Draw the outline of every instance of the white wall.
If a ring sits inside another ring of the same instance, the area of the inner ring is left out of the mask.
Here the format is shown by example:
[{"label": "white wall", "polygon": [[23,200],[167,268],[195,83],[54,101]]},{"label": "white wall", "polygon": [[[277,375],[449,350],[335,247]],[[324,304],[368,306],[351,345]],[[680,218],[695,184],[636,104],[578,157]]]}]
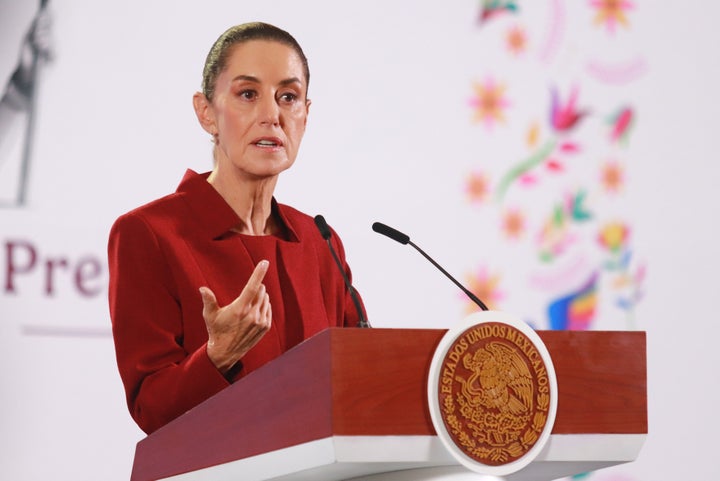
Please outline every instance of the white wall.
[{"label": "white wall", "polygon": [[[650,435],[638,462],[591,475],[590,479],[638,481],[716,479],[714,408],[720,401],[713,368],[719,363],[713,301],[720,258],[714,189],[719,173],[713,128],[717,123],[719,74],[715,23],[720,7],[709,3],[638,2],[614,35],[593,24],[589,2],[519,2],[520,11],[478,26],[479,2],[386,1],[344,2],[208,2],[51,0],[55,59],[41,70],[28,204],[0,209],[0,452],[1,479],[121,480],[129,477],[135,442],[143,437],[128,415],[115,365],[106,302],[105,246],[110,225],[122,212],[175,189],[185,168],[209,169],[210,141],[194,120],[190,98],[198,87],[205,54],[216,37],[233,23],[262,19],[287,29],[298,38],[310,60],[312,109],[307,133],[297,164],[280,181],[276,197],[311,214],[322,213],[343,238],[354,274],[374,325],[381,327],[448,327],[465,315],[466,304],[452,284],[414,252],[370,231],[370,224],[378,219],[402,230],[464,282],[481,266],[500,276],[498,308],[514,312],[545,329],[547,303],[576,284],[561,285],[546,291],[531,288],[533,276],[558,274],[579,259],[584,270],[600,269],[604,257],[594,238],[605,220],[621,219],[632,228],[630,244],[636,260],[648,267],[632,325],[613,304],[612,276],[604,272],[590,329],[647,329]],[[565,156],[563,174],[539,170],[533,187],[514,186],[503,202],[469,203],[464,191],[468,174],[479,168],[495,179],[533,151],[524,138],[531,123],[538,122],[541,141],[554,137],[546,123],[550,85],[558,85],[565,96],[572,85],[580,85],[579,104],[592,110],[579,129],[561,138],[581,144],[581,153]],[[553,264],[538,262],[535,233],[559,195],[584,186],[592,193],[593,221],[577,229],[578,242]],[[488,129],[471,121],[472,83],[491,76],[505,83],[510,104],[503,123]],[[603,130],[604,115],[624,102],[636,108],[637,121],[627,147],[610,146]],[[594,168],[613,155],[625,166],[626,178],[620,195],[601,192]],[[640,58],[640,73],[613,84],[590,73],[588,63],[599,59],[609,65]],[[518,242],[506,239],[497,225],[505,206],[525,211],[528,231]],[[503,34],[514,24],[525,28],[530,42],[524,55],[512,57],[503,46]],[[38,256],[34,269],[12,276],[13,292],[8,288],[10,264],[21,268],[31,247]],[[27,22],[27,11],[2,0],[0,18]],[[18,49],[3,47],[0,74],[11,71]],[[49,278],[43,266],[49,258],[68,262]],[[19,42],[16,31],[3,30],[3,44]],[[103,269],[95,278],[89,270],[96,261]],[[84,279],[79,290],[74,277],[79,268]]]}]

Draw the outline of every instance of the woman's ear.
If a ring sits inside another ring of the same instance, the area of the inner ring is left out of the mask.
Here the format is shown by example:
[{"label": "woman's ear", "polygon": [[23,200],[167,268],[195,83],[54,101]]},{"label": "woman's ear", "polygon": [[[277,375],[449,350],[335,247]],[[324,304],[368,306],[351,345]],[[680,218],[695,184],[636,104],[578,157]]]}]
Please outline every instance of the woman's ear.
[{"label": "woman's ear", "polygon": [[307,120],[309,113],[311,102],[312,104],[311,100],[306,98],[305,103],[306,112],[305,121],[305,125],[307,124]]},{"label": "woman's ear", "polygon": [[193,96],[193,106],[199,122],[203,129],[215,138],[218,133],[217,125],[215,120],[214,111],[210,102],[204,94],[200,92],[196,92]]}]

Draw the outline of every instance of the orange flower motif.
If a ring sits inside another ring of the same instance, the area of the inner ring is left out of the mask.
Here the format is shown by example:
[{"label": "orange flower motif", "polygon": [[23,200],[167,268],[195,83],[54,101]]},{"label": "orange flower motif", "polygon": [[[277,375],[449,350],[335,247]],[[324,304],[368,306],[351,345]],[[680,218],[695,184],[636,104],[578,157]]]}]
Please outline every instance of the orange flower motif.
[{"label": "orange flower motif", "polygon": [[502,228],[507,237],[513,239],[517,239],[522,236],[525,230],[525,217],[523,213],[517,209],[510,209],[503,214]]},{"label": "orange flower motif", "polygon": [[589,4],[597,10],[596,15],[594,20],[596,24],[605,24],[610,32],[614,32],[616,24],[620,24],[627,28],[629,24],[625,13],[634,7],[633,3],[627,0],[591,0]]},{"label": "orange flower motif", "polygon": [[[499,290],[499,286],[501,279],[500,274],[489,274],[486,268],[479,268],[475,275],[471,275],[467,278],[468,284],[468,289],[476,295],[491,310],[497,309],[498,302],[502,299],[503,295]],[[474,312],[479,309],[477,305],[468,299],[466,307],[466,313]]]},{"label": "orange flower motif", "polygon": [[601,182],[605,190],[609,192],[617,192],[621,190],[624,182],[624,171],[622,167],[618,162],[613,161],[609,161],[603,165],[601,169]]},{"label": "orange flower motif", "polygon": [[466,182],[466,192],[471,202],[476,202],[481,203],[486,199],[490,192],[490,182],[485,174],[478,172],[472,172]]},{"label": "orange flower motif", "polygon": [[476,95],[470,99],[469,103],[475,110],[473,121],[483,121],[488,129],[496,122],[501,122],[505,121],[504,112],[509,105],[509,101],[505,98],[505,85],[496,84],[493,79],[488,79],[483,83],[473,83],[473,89]]},{"label": "orange flower motif", "polygon": [[522,53],[526,50],[527,40],[527,36],[524,30],[520,26],[515,26],[508,31],[506,35],[506,42],[507,46],[511,53],[518,55]]}]

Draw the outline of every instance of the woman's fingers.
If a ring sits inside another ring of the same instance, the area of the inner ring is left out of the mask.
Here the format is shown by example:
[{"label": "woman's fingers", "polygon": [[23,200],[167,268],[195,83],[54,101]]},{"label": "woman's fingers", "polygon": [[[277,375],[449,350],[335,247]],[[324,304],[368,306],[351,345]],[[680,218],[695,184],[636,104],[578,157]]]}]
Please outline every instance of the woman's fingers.
[{"label": "woman's fingers", "polygon": [[231,366],[258,342],[271,327],[272,313],[269,296],[262,282],[269,266],[269,261],[263,260],[256,266],[247,283],[240,294],[232,303],[223,307],[219,306],[214,293],[207,287],[200,288],[203,304],[203,315],[208,331],[208,354],[215,365],[223,372]]},{"label": "woman's fingers", "polygon": [[262,289],[264,294],[264,286],[262,282],[269,266],[269,262],[266,260],[261,260],[256,266],[247,283],[238,297],[235,302],[242,304],[251,304],[258,296],[260,290]]}]

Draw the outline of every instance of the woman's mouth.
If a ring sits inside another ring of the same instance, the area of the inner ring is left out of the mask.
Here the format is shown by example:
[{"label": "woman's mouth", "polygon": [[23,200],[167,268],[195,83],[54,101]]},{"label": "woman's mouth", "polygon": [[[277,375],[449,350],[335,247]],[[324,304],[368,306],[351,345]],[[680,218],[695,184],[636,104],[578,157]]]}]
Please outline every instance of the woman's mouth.
[{"label": "woman's mouth", "polygon": [[280,147],[282,146],[282,142],[279,141],[279,139],[261,139],[257,141],[256,140],[255,145],[259,147],[269,148]]}]

